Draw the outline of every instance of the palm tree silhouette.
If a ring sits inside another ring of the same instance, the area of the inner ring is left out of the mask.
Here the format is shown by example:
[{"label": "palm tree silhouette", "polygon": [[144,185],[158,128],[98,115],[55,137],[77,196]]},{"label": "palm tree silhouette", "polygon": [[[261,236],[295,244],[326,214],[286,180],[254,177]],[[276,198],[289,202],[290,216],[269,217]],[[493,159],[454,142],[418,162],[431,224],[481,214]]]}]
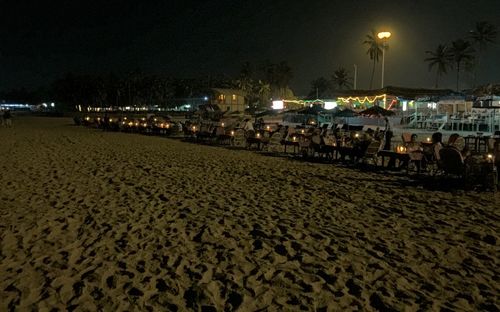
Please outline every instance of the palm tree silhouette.
[{"label": "palm tree silhouette", "polygon": [[350,88],[351,84],[351,78],[349,77],[349,73],[344,67],[340,67],[334,71],[334,73],[331,78],[333,87],[341,90],[345,87],[346,88]]},{"label": "palm tree silhouette", "polygon": [[281,61],[276,67],[277,83],[281,94],[284,96],[289,85],[289,83],[293,76],[293,73],[291,68],[286,61]]},{"label": "palm tree silhouette", "polygon": [[329,80],[323,77],[319,77],[311,82],[311,91],[309,92],[309,96],[312,97],[319,98],[325,95],[331,85]]},{"label": "palm tree silhouette", "polygon": [[370,82],[370,89],[372,89],[373,81],[375,70],[375,66],[376,64],[379,60],[380,55],[382,54],[382,41],[378,39],[376,32],[372,29],[370,34],[366,35],[366,40],[362,43],[368,46],[367,54],[369,54],[370,58],[373,62],[372,68],[372,72]]},{"label": "palm tree silhouette", "polygon": [[451,50],[452,60],[456,66],[457,74],[456,86],[456,90],[459,91],[460,68],[463,63],[468,61],[472,61],[474,58],[474,50],[472,46],[471,42],[467,41],[463,39],[459,39],[452,42]]},{"label": "palm tree silhouette", "polygon": [[429,62],[429,72],[436,66],[437,67],[436,71],[436,75],[435,88],[438,89],[439,78],[441,75],[446,74],[448,69],[450,65],[451,57],[449,50],[447,46],[443,44],[439,44],[435,51],[425,51],[430,56],[426,58],[425,57],[424,61]]},{"label": "palm tree silhouette", "polygon": [[264,81],[260,80],[258,80],[258,82],[256,86],[257,92],[259,96],[259,104],[260,108],[265,108],[267,105],[267,99],[269,98],[271,89],[270,84]]},{"label": "palm tree silhouette", "polygon": [[475,28],[469,32],[469,36],[476,48],[477,53],[476,58],[474,74],[474,85],[475,85],[477,73],[478,68],[480,67],[481,55],[486,49],[488,45],[495,43],[496,38],[498,34],[498,32],[495,26],[489,22],[485,21],[475,23]]}]

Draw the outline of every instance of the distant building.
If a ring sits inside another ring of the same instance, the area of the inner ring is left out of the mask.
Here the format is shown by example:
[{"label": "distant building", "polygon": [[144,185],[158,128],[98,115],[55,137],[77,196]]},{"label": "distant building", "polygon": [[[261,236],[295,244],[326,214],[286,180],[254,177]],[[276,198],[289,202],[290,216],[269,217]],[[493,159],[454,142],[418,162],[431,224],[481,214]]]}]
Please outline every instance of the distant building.
[{"label": "distant building", "polygon": [[247,108],[248,104],[246,99],[247,93],[243,91],[234,89],[213,88],[213,96],[211,104],[216,104],[223,111],[228,111],[232,112],[237,111],[243,112]]},{"label": "distant building", "polygon": [[23,111],[28,111],[32,109],[33,107],[33,106],[29,104],[9,103],[3,101],[1,102],[0,103],[0,110],[4,110]]}]

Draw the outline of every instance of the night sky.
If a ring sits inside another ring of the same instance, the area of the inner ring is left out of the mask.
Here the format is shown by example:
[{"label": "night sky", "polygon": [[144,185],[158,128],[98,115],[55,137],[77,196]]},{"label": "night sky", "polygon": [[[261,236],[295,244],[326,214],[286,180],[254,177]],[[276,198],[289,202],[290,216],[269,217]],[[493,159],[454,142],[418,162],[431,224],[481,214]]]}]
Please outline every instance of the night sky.
[{"label": "night sky", "polygon": [[[329,77],[337,66],[343,66],[352,71],[355,63],[358,67],[358,88],[368,88],[371,69],[371,63],[362,42],[371,29],[391,31],[390,47],[386,55],[386,85],[433,88],[435,74],[429,72],[424,59],[426,50],[434,50],[439,43],[448,43],[466,35],[477,21],[487,20],[500,28],[500,0],[445,0],[356,1],[316,0],[308,1],[276,0],[228,1],[224,0],[142,1],[8,1],[2,0],[0,6],[0,90],[23,87],[32,88],[48,83],[68,72],[85,73],[125,72],[136,69],[149,73],[163,73],[177,77],[188,77],[214,73],[237,74],[243,62],[248,61],[256,65],[268,60],[277,63],[283,60],[288,62],[295,75],[290,85],[296,94],[303,95],[309,91],[311,80],[321,76]],[[500,36],[495,46],[490,46],[482,58],[482,66],[478,76],[478,83],[500,82]],[[454,71],[443,80],[442,87],[454,88]],[[380,86],[380,68],[375,75],[374,86]],[[463,88],[468,87],[472,79],[465,74]]]}]

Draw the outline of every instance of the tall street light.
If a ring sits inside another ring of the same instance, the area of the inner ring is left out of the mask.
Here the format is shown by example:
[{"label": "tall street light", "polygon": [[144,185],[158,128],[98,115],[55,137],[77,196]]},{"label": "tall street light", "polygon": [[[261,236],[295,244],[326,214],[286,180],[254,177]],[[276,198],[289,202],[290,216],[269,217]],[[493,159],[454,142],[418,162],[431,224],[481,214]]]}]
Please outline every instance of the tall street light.
[{"label": "tall street light", "polygon": [[387,47],[387,40],[391,35],[391,33],[389,32],[379,32],[377,36],[378,36],[378,38],[382,40],[382,64],[381,83],[381,88],[384,88],[384,78],[385,58],[385,51]]}]

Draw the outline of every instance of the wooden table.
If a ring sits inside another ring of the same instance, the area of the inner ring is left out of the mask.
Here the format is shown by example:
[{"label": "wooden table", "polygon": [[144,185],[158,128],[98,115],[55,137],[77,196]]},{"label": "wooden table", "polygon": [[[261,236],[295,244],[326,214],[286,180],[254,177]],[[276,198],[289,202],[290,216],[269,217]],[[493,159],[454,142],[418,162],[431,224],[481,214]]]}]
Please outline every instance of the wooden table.
[{"label": "wooden table", "polygon": [[286,154],[287,146],[293,146],[293,150],[295,154],[296,153],[298,152],[296,151],[299,146],[299,144],[298,140],[296,141],[292,141],[284,140],[281,142],[283,146],[284,144],[284,151]]},{"label": "wooden table", "polygon": [[[405,166],[408,173],[409,169],[408,165],[410,161],[415,162],[417,169],[417,173],[420,173],[421,163],[421,159],[413,159],[410,157],[410,153],[404,152],[398,152],[390,150],[382,150],[378,152],[378,156],[382,157],[382,167],[385,163],[385,157],[389,157],[389,162],[386,168],[393,169],[399,169],[403,166]],[[396,161],[398,161],[398,166],[396,166]],[[420,153],[417,150],[416,153]],[[423,153],[421,151],[422,155],[423,157]]]}]

